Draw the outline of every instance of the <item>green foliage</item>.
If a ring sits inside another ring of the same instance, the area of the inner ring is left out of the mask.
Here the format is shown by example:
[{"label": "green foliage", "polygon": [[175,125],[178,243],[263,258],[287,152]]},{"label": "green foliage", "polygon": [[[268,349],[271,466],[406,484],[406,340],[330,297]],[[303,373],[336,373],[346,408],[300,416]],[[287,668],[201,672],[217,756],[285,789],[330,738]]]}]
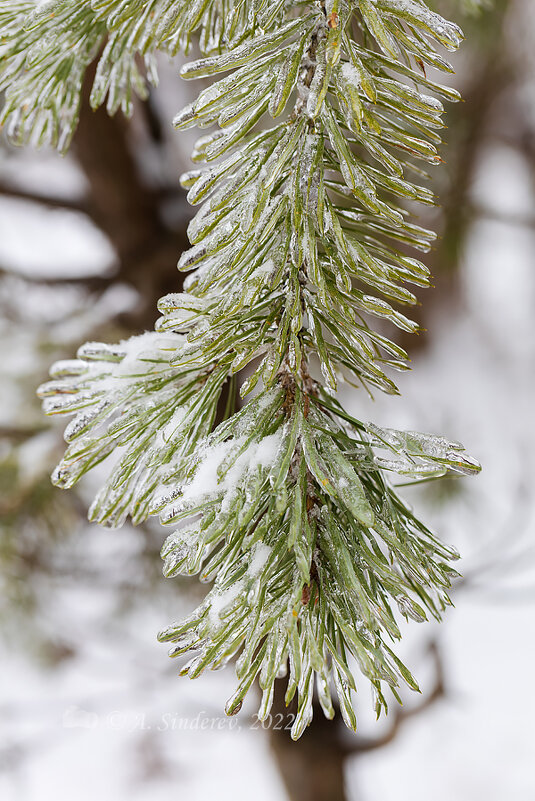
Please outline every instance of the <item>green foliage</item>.
[{"label": "green foliage", "polygon": [[[377,713],[387,706],[386,686],[398,700],[401,682],[417,690],[415,680],[390,647],[401,636],[393,608],[416,620],[438,617],[448,604],[455,552],[439,542],[398,497],[388,479],[390,471],[417,480],[480,470],[458,444],[431,435],[382,429],[350,417],[334,397],[340,381],[396,394],[391,369],[406,369],[406,352],[384,334],[384,321],[409,332],[417,327],[398,307],[416,303],[406,284],[426,286],[429,272],[407,249],[427,252],[434,235],[411,220],[412,202],[433,203],[433,196],[421,183],[427,165],[439,162],[442,99],[457,100],[457,92],[428,78],[425,66],[451,72],[441,49],[454,50],[463,38],[459,29],[417,0],[347,0],[291,4],[285,1],[103,2],[77,3],[53,2],[27,17],[27,7],[4,3],[12,12],[3,70],[10,87],[4,115],[24,137],[66,145],[72,132],[84,70],[103,45],[91,99],[98,105],[108,91],[108,109],[129,108],[130,87],[145,91],[135,60],[140,53],[152,78],[153,51],[187,48],[192,31],[198,31],[203,57],[182,67],[184,79],[207,78],[212,82],[175,120],[177,128],[216,126],[197,141],[192,158],[199,166],[182,177],[191,204],[203,204],[187,230],[192,246],[179,260],[179,269],[190,271],[183,292],[162,298],[156,331],[112,346],[91,342],[80,350],[78,360],[56,364],[52,381],[41,388],[47,413],[76,414],[66,431],[68,449],[53,478],[59,486],[71,487],[86,471],[107,458],[116,460],[90,512],[92,519],[112,526],[158,513],[163,524],[179,526],[164,545],[165,574],[196,573],[214,585],[193,616],[163,631],[160,638],[174,643],[172,655],[194,652],[182,672],[194,677],[235,657],[238,686],[226,709],[233,715],[256,677],[264,691],[260,716],[269,714],[275,678],[288,674],[287,702],[297,693],[299,709],[291,735],[298,738],[311,720],[314,691],[327,717],[335,713],[330,692],[335,691],[346,724],[355,728],[353,659],[374,688]],[[39,51],[36,31],[50,33]]]}]

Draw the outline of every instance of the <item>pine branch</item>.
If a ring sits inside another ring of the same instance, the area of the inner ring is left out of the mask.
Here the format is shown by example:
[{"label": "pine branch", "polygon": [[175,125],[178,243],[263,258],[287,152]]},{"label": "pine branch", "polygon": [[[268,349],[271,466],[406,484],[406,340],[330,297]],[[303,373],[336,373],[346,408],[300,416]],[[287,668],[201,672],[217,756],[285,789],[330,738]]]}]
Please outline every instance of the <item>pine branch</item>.
[{"label": "pine branch", "polygon": [[[30,0],[0,0],[0,89],[6,92],[4,108],[0,117],[0,125],[5,124],[12,140],[19,144],[30,142],[35,146],[50,144],[64,152],[68,149],[78,120],[84,77],[94,59],[98,56],[98,67],[93,81],[90,101],[93,109],[105,103],[109,113],[114,114],[120,109],[128,116],[132,114],[134,94],[146,100],[150,85],[157,85],[158,77],[155,55],[158,50],[172,56],[181,50],[188,53],[192,33],[200,28],[200,44],[203,52],[215,51],[248,35],[248,26],[255,21],[244,2],[228,0],[221,6],[219,0],[84,0],[46,0],[37,6]],[[229,26],[222,24],[221,7],[231,21]]]},{"label": "pine branch", "polygon": [[[327,718],[335,714],[331,693],[335,691],[344,721],[354,729],[355,664],[372,684],[377,714],[387,707],[387,688],[398,701],[400,683],[417,690],[416,681],[388,644],[400,638],[397,614],[420,621],[441,616],[448,604],[455,551],[438,540],[398,497],[388,477],[397,473],[412,480],[478,472],[479,467],[457,443],[432,435],[386,429],[352,418],[334,398],[340,380],[371,390],[398,393],[390,369],[407,369],[406,353],[383,333],[384,321],[410,332],[417,326],[398,309],[416,302],[406,284],[428,285],[428,270],[406,250],[427,251],[435,234],[416,225],[408,210],[413,202],[434,203],[422,165],[439,163],[442,99],[457,100],[457,92],[427,78],[426,65],[448,72],[453,70],[438,49],[456,50],[462,32],[417,0],[337,0],[317,3],[256,0],[223,4],[202,0],[191,3],[94,1],[78,4],[76,15],[66,1],[42,6],[26,25],[33,34],[50,24],[50,9],[57,15],[41,62],[23,49],[19,15],[7,62],[15,77],[4,114],[22,130],[66,147],[76,116],[80,82],[89,59],[106,43],[93,86],[92,103],[99,104],[107,91],[111,113],[122,103],[128,112],[131,86],[144,91],[133,70],[139,53],[150,67],[154,47],[174,52],[198,29],[203,57],[182,67],[183,78],[211,78],[212,82],[176,119],[177,128],[218,126],[197,142],[192,160],[205,165],[182,177],[191,204],[203,204],[187,230],[192,247],[182,255],[178,268],[188,272],[183,292],[162,297],[156,330],[114,346],[87,342],[76,360],[58,363],[41,391],[47,413],[76,415],[65,431],[68,448],[52,479],[58,486],[70,487],[98,462],[116,456],[107,481],[91,507],[90,519],[112,526],[158,513],[163,524],[177,527],[163,546],[164,574],[195,573],[214,584],[192,616],[163,630],[159,638],[174,643],[171,655],[191,654],[181,673],[192,677],[235,659],[238,685],[225,710],[235,715],[255,678],[264,692],[259,718],[269,715],[276,678],[287,675],[286,702],[297,696],[298,710],[291,736],[298,738],[311,721],[314,692]],[[221,423],[216,416],[228,379],[238,382],[244,406],[236,411],[229,404]],[[64,53],[71,36],[76,43],[67,60],[53,66],[54,47]],[[67,123],[54,126],[58,108],[65,111]],[[22,91],[30,100],[26,112],[21,105]]]}]

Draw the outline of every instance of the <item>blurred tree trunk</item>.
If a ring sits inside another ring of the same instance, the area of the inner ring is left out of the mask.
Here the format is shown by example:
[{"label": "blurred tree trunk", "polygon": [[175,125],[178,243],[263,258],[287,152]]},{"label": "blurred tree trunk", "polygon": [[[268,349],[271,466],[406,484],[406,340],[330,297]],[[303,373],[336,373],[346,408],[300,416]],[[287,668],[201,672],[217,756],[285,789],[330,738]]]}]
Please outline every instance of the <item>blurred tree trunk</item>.
[{"label": "blurred tree trunk", "polygon": [[293,721],[296,711],[295,699],[287,709],[284,701],[285,687],[282,681],[275,682],[275,690],[269,730],[271,747],[288,794],[289,801],[347,801],[344,770],[346,760],[387,746],[396,739],[401,729],[409,719],[417,717],[447,695],[446,679],[442,656],[438,641],[433,638],[428,642],[427,653],[433,672],[433,682],[414,704],[394,706],[389,715],[390,725],[379,734],[371,738],[350,733],[341,721],[339,710],[335,705],[336,713],[334,720],[327,720],[322,713],[319,703],[315,702],[313,721],[298,741],[294,742],[290,739],[288,729]]},{"label": "blurred tree trunk", "polygon": [[340,740],[340,726],[338,716],[332,721],[326,719],[319,707],[315,708],[313,721],[299,740],[295,742],[291,740],[286,724],[294,719],[290,715],[297,712],[293,702],[288,708],[284,704],[285,687],[284,681],[275,681],[275,691],[271,715],[274,722],[282,721],[281,728],[270,727],[270,742],[281,777],[285,785],[290,801],[347,801],[344,776],[344,764],[347,753]]},{"label": "blurred tree trunk", "polygon": [[[149,187],[140,174],[134,157],[128,128],[129,123],[120,112],[111,118],[103,106],[94,111],[89,106],[89,96],[94,74],[94,66],[86,77],[79,123],[74,139],[74,153],[88,181],[93,220],[108,238],[117,255],[118,269],[113,281],[127,283],[139,292],[140,302],[134,313],[122,319],[123,323],[133,331],[152,327],[157,315],[156,301],[163,295],[181,289],[183,278],[176,268],[177,260],[182,251],[188,247],[186,228],[189,215],[182,191],[178,185],[174,191],[177,199],[183,200],[184,214],[182,224],[176,231],[164,223],[161,210],[162,193],[156,189]],[[149,135],[157,136],[157,129],[146,122]]]},{"label": "blurred tree trunk", "polygon": [[446,121],[448,126],[445,149],[446,170],[448,177],[446,191],[439,195],[443,210],[443,224],[440,239],[431,261],[432,270],[445,292],[449,286],[452,292],[457,292],[459,268],[466,237],[472,222],[470,190],[474,180],[478,161],[484,141],[488,135],[489,113],[499,94],[514,78],[506,45],[506,34],[505,17],[512,0],[494,0],[492,12],[483,13],[474,20],[468,35],[472,47],[471,60],[472,67],[461,87],[463,101],[448,108]]},{"label": "blurred tree trunk", "polygon": [[[482,146],[489,133],[488,127],[490,110],[498,95],[515,77],[506,42],[505,19],[512,0],[494,0],[492,9],[463,24],[470,44],[470,69],[465,70],[460,88],[463,98],[461,103],[449,105],[446,110],[446,122],[445,145],[442,153],[446,163],[440,169],[443,175],[436,176],[441,207],[439,238],[434,248],[424,261],[431,270],[433,290],[415,290],[421,305],[412,308],[410,316],[422,326],[419,337],[400,332],[399,342],[411,353],[427,345],[427,327],[440,308],[456,306],[460,298],[460,268],[467,237],[474,219],[474,212],[470,199],[470,191],[474,181]],[[436,221],[427,222],[426,215],[422,215],[422,223],[436,229]]]}]

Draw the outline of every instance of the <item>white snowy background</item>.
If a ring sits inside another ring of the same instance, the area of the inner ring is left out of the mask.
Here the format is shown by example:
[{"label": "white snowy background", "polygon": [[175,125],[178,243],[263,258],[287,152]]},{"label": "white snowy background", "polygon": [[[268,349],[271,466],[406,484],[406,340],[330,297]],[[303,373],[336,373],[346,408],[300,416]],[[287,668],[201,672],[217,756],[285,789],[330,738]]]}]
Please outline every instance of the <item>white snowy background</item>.
[{"label": "white snowy background", "polygon": [[[535,429],[533,418],[535,387],[535,195],[531,164],[499,137],[489,140],[481,154],[471,199],[488,212],[473,225],[461,260],[461,301],[435,315],[427,349],[416,355],[412,371],[399,377],[402,398],[378,398],[374,404],[352,395],[344,397],[357,416],[390,426],[436,432],[461,441],[485,466],[481,476],[466,480],[441,502],[420,490],[406,496],[443,537],[463,553],[461,570],[469,578],[454,595],[455,606],[438,629],[410,624],[403,650],[425,683],[425,662],[420,657],[430,636],[437,634],[446,672],[446,697],[407,723],[391,745],[347,762],[348,797],[360,801],[531,801],[535,796],[535,690],[535,506],[532,486],[535,473]],[[48,603],[35,611],[35,627],[76,646],[76,656],[49,669],[6,636],[0,655],[0,798],[9,801],[69,800],[159,801],[174,796],[200,801],[210,798],[264,801],[286,798],[265,732],[251,721],[256,699],[250,698],[237,719],[226,720],[221,710],[234,685],[231,669],[192,681],[177,677],[177,669],[155,638],[156,631],[194,603],[192,584],[169,583],[152,597],[144,595],[118,618],[116,577],[142,583],[135,571],[143,537],[129,527],[117,532],[86,526],[74,531],[62,550],[63,571],[47,589]],[[82,216],[0,199],[0,262],[8,262],[26,274],[67,275],[97,271],[114,257],[106,240]],[[23,157],[6,155],[1,171],[21,186],[54,188],[75,198],[83,192],[83,179],[72,160],[28,152]],[[76,344],[84,340],[85,326],[131,300],[128,291],[116,290],[72,320],[64,319],[73,298],[44,291],[27,295],[45,325],[53,325],[56,337]],[[531,0],[525,0],[508,23],[532,72],[520,90],[535,119],[534,20]],[[2,324],[3,370],[13,378],[32,373],[35,343],[25,330],[8,337]],[[16,381],[3,381],[0,422],[4,425],[25,402]],[[24,468],[30,476],[48,447],[45,434],[27,449]],[[373,722],[365,688],[360,703],[362,733],[371,736],[387,724]],[[84,581],[76,574],[79,563],[85,564]]]}]

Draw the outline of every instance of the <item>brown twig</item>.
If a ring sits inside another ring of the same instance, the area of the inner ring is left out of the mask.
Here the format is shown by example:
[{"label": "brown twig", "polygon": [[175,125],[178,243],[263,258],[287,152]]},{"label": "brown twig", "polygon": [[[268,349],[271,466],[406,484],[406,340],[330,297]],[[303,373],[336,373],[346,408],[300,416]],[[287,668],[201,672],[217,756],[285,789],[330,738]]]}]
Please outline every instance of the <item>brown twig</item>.
[{"label": "brown twig", "polygon": [[38,192],[23,189],[2,181],[0,184],[0,196],[16,200],[20,200],[44,206],[50,209],[56,209],[85,214],[91,217],[93,213],[91,206],[87,201],[81,200],[75,200],[61,196],[47,195]]},{"label": "brown twig", "polygon": [[433,639],[429,646],[429,652],[433,660],[435,673],[434,681],[431,691],[422,696],[421,703],[411,707],[397,706],[394,712],[392,722],[388,730],[381,736],[373,738],[357,737],[351,742],[342,746],[346,756],[356,755],[384,747],[394,740],[405,723],[410,719],[418,716],[446,695],[444,670],[440,653],[437,642]]}]

